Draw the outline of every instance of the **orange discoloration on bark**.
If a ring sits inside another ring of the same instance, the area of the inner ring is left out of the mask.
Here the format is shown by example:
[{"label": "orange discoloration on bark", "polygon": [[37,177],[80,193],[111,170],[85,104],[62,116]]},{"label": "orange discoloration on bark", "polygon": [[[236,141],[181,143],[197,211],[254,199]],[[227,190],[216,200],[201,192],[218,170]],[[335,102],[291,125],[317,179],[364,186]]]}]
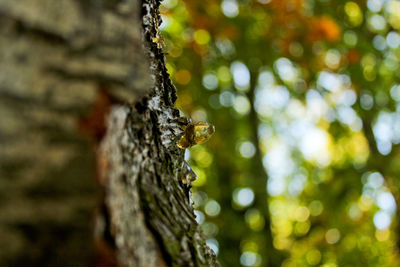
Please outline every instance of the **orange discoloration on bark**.
[{"label": "orange discoloration on bark", "polygon": [[87,115],[82,118],[78,119],[78,127],[79,131],[88,136],[94,139],[98,142],[101,140],[106,130],[105,119],[110,110],[111,105],[115,102],[109,94],[104,90],[100,90],[98,94],[97,98],[92,108]]}]

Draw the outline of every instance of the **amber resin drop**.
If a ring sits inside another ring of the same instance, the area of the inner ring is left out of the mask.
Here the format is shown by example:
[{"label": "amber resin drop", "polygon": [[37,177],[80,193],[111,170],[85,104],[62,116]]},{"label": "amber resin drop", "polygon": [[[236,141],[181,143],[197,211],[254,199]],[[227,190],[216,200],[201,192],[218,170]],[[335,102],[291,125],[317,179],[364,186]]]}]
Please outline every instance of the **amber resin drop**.
[{"label": "amber resin drop", "polygon": [[207,141],[208,141],[215,131],[215,127],[214,126],[207,123],[207,122],[202,121],[197,123],[188,125],[183,127],[185,131],[180,140],[178,141],[177,146],[180,148],[184,149],[188,148],[197,144],[201,144]]}]

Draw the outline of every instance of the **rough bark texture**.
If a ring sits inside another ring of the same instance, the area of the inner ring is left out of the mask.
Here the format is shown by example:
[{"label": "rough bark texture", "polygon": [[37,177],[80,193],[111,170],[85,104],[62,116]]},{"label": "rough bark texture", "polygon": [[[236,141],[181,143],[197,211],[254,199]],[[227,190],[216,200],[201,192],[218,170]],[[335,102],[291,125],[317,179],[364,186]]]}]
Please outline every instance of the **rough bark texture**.
[{"label": "rough bark texture", "polygon": [[[215,255],[205,244],[188,198],[188,190],[182,183],[187,171],[183,158],[183,151],[176,147],[176,142],[182,132],[177,120],[180,112],[173,107],[176,98],[175,89],[168,78],[160,43],[158,1],[119,0],[0,0],[0,7],[0,255],[0,265],[32,266],[37,265],[66,266],[108,265],[119,264],[125,266],[216,266]],[[94,231],[96,236],[97,250],[92,244]]]}]

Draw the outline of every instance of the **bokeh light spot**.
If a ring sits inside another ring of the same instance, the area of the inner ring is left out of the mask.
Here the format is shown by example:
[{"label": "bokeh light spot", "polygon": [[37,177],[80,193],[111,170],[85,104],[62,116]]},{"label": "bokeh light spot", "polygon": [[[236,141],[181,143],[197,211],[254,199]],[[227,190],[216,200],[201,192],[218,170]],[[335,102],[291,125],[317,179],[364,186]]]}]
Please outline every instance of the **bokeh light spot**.
[{"label": "bokeh light spot", "polygon": [[381,11],[382,8],[384,3],[384,0],[368,0],[367,2],[367,6],[369,10],[373,12],[377,12]]},{"label": "bokeh light spot", "polygon": [[305,221],[309,218],[310,212],[308,208],[303,206],[304,207],[298,207],[296,210],[294,215],[296,220],[300,222],[304,222]]},{"label": "bokeh light spot", "polygon": [[234,203],[241,207],[245,207],[249,206],[253,203],[254,199],[254,193],[252,189],[248,188],[238,188],[234,190],[233,195],[233,199]]},{"label": "bokeh light spot", "polygon": [[217,240],[213,238],[209,239],[207,239],[206,242],[207,246],[208,246],[214,251],[217,256],[218,256],[219,250],[219,244]]},{"label": "bokeh light spot", "polygon": [[323,211],[324,208],[322,202],[318,200],[313,200],[309,205],[310,213],[312,216],[316,216],[320,215]]},{"label": "bokeh light spot", "polygon": [[400,37],[399,33],[392,31],[390,32],[389,32],[386,38],[387,45],[391,48],[396,49],[400,44]]},{"label": "bokeh light spot", "polygon": [[223,0],[221,4],[222,11],[224,15],[231,18],[236,17],[239,13],[239,7],[237,2],[235,1],[237,0]]},{"label": "bokeh light spot", "polygon": [[204,209],[206,214],[212,217],[214,217],[218,215],[220,213],[221,209],[220,205],[214,200],[209,200],[206,204]]},{"label": "bokeh light spot", "polygon": [[255,154],[256,153],[256,149],[252,142],[248,141],[244,141],[246,142],[242,142],[239,146],[239,151],[242,157],[247,158],[252,158]]},{"label": "bokeh light spot", "polygon": [[248,90],[250,85],[250,73],[246,65],[239,61],[234,61],[231,65],[230,69],[234,80],[235,86],[238,90],[244,92]]},{"label": "bokeh light spot", "polygon": [[263,229],[265,224],[265,221],[263,216],[258,209],[249,209],[245,214],[245,218],[246,222],[250,228],[251,229],[254,231],[259,231]]},{"label": "bokeh light spot", "polygon": [[334,228],[332,228],[327,231],[325,235],[325,240],[326,238],[327,243],[332,244],[333,244],[337,243],[340,239],[340,233],[338,229]]},{"label": "bokeh light spot", "polygon": [[198,224],[202,224],[204,222],[205,218],[204,214],[200,211],[199,210],[195,210],[194,213],[196,217],[196,220]]},{"label": "bokeh light spot", "polygon": [[182,85],[187,85],[191,80],[191,75],[189,71],[185,69],[181,70],[178,70],[174,75],[176,82]]},{"label": "bokeh light spot", "polygon": [[316,249],[311,249],[313,250],[308,251],[306,255],[306,259],[308,264],[313,265],[317,265],[321,260],[321,255],[320,251]]},{"label": "bokeh light spot", "polygon": [[228,91],[225,91],[221,93],[219,97],[219,100],[222,106],[228,107],[233,105],[235,98],[234,94],[232,92]]},{"label": "bokeh light spot", "polygon": [[380,230],[384,230],[388,228],[390,226],[391,222],[391,218],[389,214],[385,211],[379,211],[377,212],[376,212],[373,218],[374,223],[376,228]]},{"label": "bokeh light spot", "polygon": [[344,7],[345,12],[348,17],[349,21],[354,27],[358,26],[362,23],[363,19],[363,15],[361,10],[357,3],[351,1],[347,1]]},{"label": "bokeh light spot", "polygon": [[209,90],[213,90],[217,88],[218,86],[218,79],[216,75],[212,73],[208,73],[203,76],[202,83],[205,88]]},{"label": "bokeh light spot", "polygon": [[240,96],[235,97],[234,104],[233,102],[233,107],[237,113],[242,114],[240,115],[245,115],[249,113],[251,106],[250,102],[247,97],[243,95],[238,95]]},{"label": "bokeh light spot", "polygon": [[295,225],[294,229],[294,233],[298,236],[302,236],[308,233],[309,230],[311,225],[309,221],[305,221],[303,222],[297,222]]},{"label": "bokeh light spot", "polygon": [[344,36],[343,36],[345,44],[349,46],[349,47],[353,47],[357,44],[358,40],[357,34],[353,31],[349,30],[345,32],[344,31]]},{"label": "bokeh light spot", "polygon": [[201,226],[204,234],[205,234],[206,237],[213,237],[217,235],[219,231],[219,229],[217,225],[213,223],[209,222],[204,222]]},{"label": "bokeh light spot", "polygon": [[247,251],[243,253],[242,254],[240,258],[240,263],[244,266],[259,266],[261,263],[261,256],[258,254],[253,252]]},{"label": "bokeh light spot", "polygon": [[203,45],[207,44],[210,40],[210,35],[207,31],[203,29],[199,29],[194,32],[194,39],[199,45]]},{"label": "bokeh light spot", "polygon": [[378,241],[383,242],[388,240],[390,236],[390,231],[388,229],[384,230],[380,230],[378,228],[375,232],[375,236]]}]

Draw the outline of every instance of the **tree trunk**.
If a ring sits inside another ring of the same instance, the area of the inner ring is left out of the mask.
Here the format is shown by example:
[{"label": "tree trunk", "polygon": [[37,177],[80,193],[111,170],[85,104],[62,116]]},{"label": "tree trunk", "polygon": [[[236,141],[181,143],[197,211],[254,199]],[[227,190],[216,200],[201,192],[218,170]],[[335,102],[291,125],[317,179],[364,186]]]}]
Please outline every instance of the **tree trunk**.
[{"label": "tree trunk", "polygon": [[175,146],[182,132],[178,110],[174,108],[176,93],[165,67],[162,40],[157,26],[161,23],[158,11],[159,1],[151,0],[56,0],[1,0],[0,5],[0,191],[0,265],[105,266],[217,266],[215,254],[207,247],[195,218],[189,198],[189,189],[182,182],[189,174],[183,158],[184,151]]}]

